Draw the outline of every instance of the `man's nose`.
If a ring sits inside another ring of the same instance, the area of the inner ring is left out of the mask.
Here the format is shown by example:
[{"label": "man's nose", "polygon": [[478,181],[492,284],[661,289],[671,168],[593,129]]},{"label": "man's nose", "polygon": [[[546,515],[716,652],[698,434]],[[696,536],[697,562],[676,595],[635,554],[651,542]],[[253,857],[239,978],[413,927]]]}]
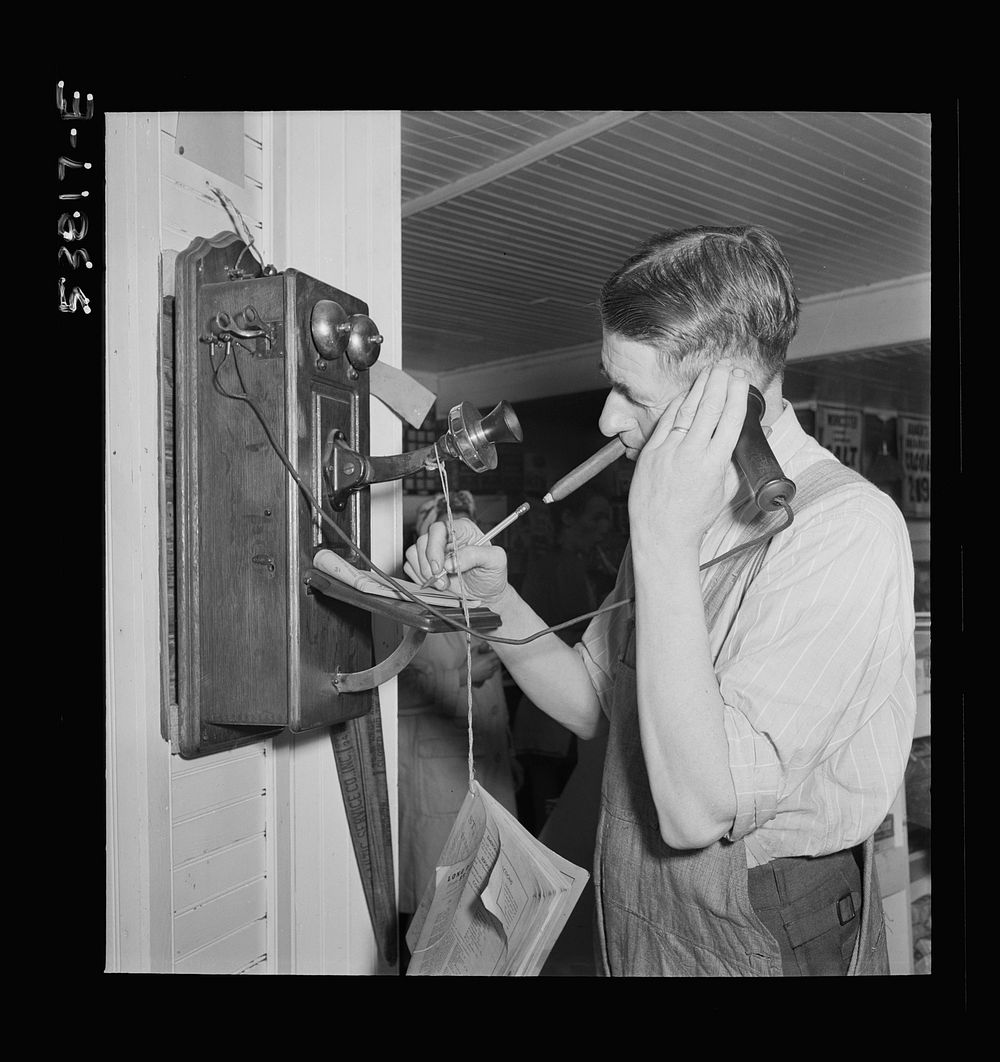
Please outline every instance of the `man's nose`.
[{"label": "man's nose", "polygon": [[610,438],[626,430],[630,427],[624,400],[613,389],[607,396],[599,420],[599,429],[603,435]]}]

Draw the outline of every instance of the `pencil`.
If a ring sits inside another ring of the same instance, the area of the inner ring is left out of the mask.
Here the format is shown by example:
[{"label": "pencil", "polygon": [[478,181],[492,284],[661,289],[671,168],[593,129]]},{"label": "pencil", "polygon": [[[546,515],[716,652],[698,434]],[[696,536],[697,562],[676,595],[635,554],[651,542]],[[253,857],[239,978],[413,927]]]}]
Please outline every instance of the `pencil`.
[{"label": "pencil", "polygon": [[625,447],[620,438],[616,437],[585,461],[559,480],[542,499],[546,505],[563,499],[599,473],[625,453]]},{"label": "pencil", "polygon": [[[489,531],[473,542],[466,545],[479,545],[488,543],[522,515],[529,510],[531,504],[524,502],[510,514]],[[420,589],[425,589],[440,578],[440,574],[447,574],[442,572],[431,577],[420,585]]]}]

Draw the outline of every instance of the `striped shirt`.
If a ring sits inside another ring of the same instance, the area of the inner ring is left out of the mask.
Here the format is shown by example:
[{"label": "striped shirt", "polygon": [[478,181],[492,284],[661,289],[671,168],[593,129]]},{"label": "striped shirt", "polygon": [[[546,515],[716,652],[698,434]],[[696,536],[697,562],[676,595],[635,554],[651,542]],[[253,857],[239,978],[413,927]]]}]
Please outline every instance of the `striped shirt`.
[{"label": "striped shirt", "polygon": [[[890,497],[864,481],[816,502],[769,543],[763,565],[747,587],[753,565],[748,565],[710,632],[710,647],[724,705],[724,722],[738,809],[728,840],[744,839],[749,867],[778,857],[827,854],[854,846],[869,837],[881,823],[900,788],[914,732],[916,712],[912,554],[904,518]],[[615,670],[625,650],[634,611],[631,605],[594,617],[578,646],[606,715],[610,715]],[[794,481],[815,461],[837,459],[803,431],[787,402],[769,434],[769,443],[785,474]],[[757,512],[747,485],[706,533],[701,548],[701,564],[736,545]],[[635,596],[631,553],[627,549],[615,587],[605,603]],[[701,572],[703,589],[713,575],[712,567]]]}]

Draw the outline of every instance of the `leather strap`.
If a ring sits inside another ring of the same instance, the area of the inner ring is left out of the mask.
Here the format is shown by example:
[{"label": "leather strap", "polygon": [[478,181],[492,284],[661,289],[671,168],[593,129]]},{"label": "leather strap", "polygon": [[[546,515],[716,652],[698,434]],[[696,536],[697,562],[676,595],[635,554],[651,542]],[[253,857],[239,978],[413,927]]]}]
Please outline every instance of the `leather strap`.
[{"label": "leather strap", "polygon": [[862,892],[853,890],[840,898],[836,903],[805,916],[784,923],[789,941],[793,947],[799,947],[807,942],[836,927],[846,925],[862,908]]}]

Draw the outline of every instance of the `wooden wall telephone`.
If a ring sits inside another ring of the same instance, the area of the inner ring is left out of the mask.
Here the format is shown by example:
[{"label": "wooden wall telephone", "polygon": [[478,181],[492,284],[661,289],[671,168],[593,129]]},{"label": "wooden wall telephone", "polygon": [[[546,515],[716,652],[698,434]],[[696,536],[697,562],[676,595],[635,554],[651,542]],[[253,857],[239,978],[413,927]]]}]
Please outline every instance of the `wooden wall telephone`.
[{"label": "wooden wall telephone", "polygon": [[[392,457],[369,457],[370,370],[379,356],[382,340],[363,300],[294,269],[262,269],[236,234],[223,233],[211,239],[197,239],[176,259],[173,368],[176,650],[176,718],[164,728],[181,756],[190,758],[261,740],[287,729],[297,732],[365,715],[373,706],[376,686],[404,665],[400,662],[373,672],[372,612],[362,601],[311,575],[311,558],[319,548],[331,549],[362,567],[350,543],[366,556],[370,551],[369,484],[401,478],[424,465],[434,447]],[[442,458],[458,458],[478,472],[497,465],[495,442],[519,441],[522,433],[512,409],[504,402],[484,418],[467,402],[450,411],[449,427],[436,446]],[[437,620],[429,624],[412,607],[399,609],[398,621],[428,630],[448,629]],[[323,520],[305,500],[306,490],[322,505]],[[499,623],[491,614],[475,617],[485,630]],[[282,467],[281,450],[293,468]]]}]

